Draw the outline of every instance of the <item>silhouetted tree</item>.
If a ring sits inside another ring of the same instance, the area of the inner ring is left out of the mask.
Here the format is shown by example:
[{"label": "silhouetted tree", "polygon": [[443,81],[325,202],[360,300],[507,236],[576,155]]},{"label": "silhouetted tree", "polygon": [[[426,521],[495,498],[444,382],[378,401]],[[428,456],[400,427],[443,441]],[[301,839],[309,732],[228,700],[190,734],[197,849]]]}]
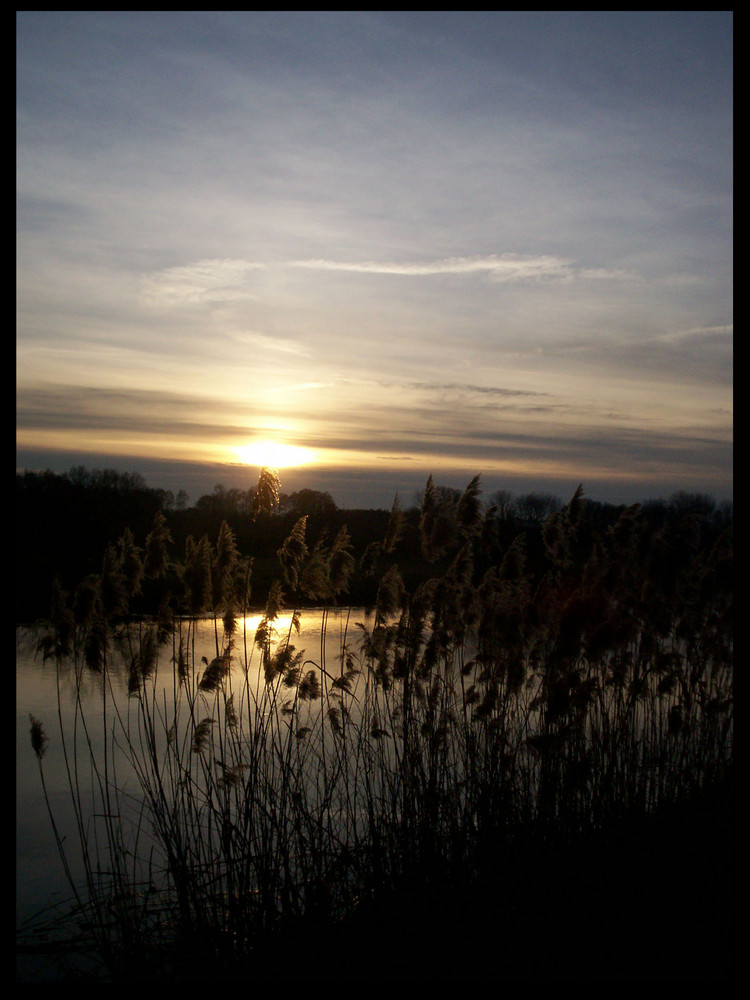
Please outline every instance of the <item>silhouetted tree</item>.
[{"label": "silhouetted tree", "polygon": [[531,492],[517,497],[513,502],[513,508],[516,514],[523,520],[537,522],[541,522],[554,513],[563,509],[562,500],[554,494]]},{"label": "silhouetted tree", "polygon": [[306,488],[289,494],[281,494],[279,500],[279,513],[292,513],[297,517],[305,515],[318,518],[329,518],[336,512],[337,507],[330,493]]}]

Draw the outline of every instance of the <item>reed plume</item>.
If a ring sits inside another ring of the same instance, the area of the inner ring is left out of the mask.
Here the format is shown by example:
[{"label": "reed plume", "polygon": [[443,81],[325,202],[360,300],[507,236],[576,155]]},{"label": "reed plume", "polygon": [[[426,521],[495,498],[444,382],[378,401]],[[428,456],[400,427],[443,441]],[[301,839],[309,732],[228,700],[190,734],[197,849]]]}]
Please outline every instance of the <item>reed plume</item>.
[{"label": "reed plume", "polygon": [[31,714],[29,714],[30,726],[30,732],[32,748],[35,754],[40,761],[44,756],[46,752],[46,746],[48,742],[48,738],[44,730],[42,723]]},{"label": "reed plume", "polygon": [[[123,952],[138,953],[152,976],[186,977],[197,948],[217,978],[245,978],[273,943],[281,954],[315,925],[338,933],[373,900],[390,900],[400,892],[477,889],[492,871],[510,872],[524,848],[555,853],[632,816],[653,817],[659,808],[731,779],[733,727],[732,662],[732,539],[684,510],[661,520],[638,505],[598,522],[581,488],[544,518],[504,517],[482,506],[478,475],[462,493],[438,488],[429,477],[419,511],[405,512],[395,497],[385,537],[365,545],[358,562],[347,530],[309,542],[307,517],[298,518],[281,545],[255,639],[243,649],[234,627],[236,612],[247,608],[251,564],[225,521],[216,541],[188,539],[180,566],[170,556],[164,524],[154,526],[140,576],[133,537],[107,553],[102,575],[83,580],[70,607],[60,594],[44,655],[59,656],[66,650],[98,670],[103,692],[113,690],[108,654],[115,634],[134,642],[129,658],[132,716],[106,709],[107,754],[122,752],[140,786],[134,820],[126,807],[132,798],[91,755],[97,798],[96,823],[104,824],[111,869],[107,888],[89,887],[112,967],[121,972]],[[117,622],[121,601],[167,565],[180,586],[166,600],[163,625],[153,621]],[[328,631],[335,607],[353,581],[366,582],[372,607],[351,627],[345,610],[332,668]],[[272,523],[279,479],[264,469],[249,524],[254,532]],[[305,650],[299,606],[307,600],[324,604],[314,650]],[[155,695],[163,639],[167,636],[174,696]],[[204,656],[202,671],[194,648],[203,615],[216,638],[216,655]],[[143,870],[159,889],[136,912],[118,901],[136,898]],[[32,749],[41,763],[48,741],[41,723],[30,715]],[[80,821],[82,849],[92,851],[88,815]],[[130,817],[136,849],[123,839]],[[280,629],[283,610],[292,611],[288,629]],[[91,874],[108,867],[91,857]]]}]

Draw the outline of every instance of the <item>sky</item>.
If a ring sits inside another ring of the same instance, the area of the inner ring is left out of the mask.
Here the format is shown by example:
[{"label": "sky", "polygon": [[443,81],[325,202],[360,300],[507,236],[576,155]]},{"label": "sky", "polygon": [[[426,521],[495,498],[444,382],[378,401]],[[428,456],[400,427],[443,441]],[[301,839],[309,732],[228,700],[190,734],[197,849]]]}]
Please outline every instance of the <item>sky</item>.
[{"label": "sky", "polygon": [[340,507],[390,507],[396,494],[408,501],[428,480],[461,488],[479,474],[484,492],[551,492],[566,500],[580,483],[590,498],[625,504],[684,490],[731,498],[733,427],[733,12],[21,11],[17,13],[17,317],[16,358],[17,469],[64,471],[78,465],[140,473],[155,489],[186,490],[192,501],[217,486],[249,488],[264,464],[278,466],[284,492],[305,487],[328,491]]}]

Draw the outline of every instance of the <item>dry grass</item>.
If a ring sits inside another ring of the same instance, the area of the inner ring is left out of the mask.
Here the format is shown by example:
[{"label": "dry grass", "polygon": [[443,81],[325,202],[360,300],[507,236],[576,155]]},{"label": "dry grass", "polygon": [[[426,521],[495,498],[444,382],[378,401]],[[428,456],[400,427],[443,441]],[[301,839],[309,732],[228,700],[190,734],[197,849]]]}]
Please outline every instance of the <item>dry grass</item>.
[{"label": "dry grass", "polygon": [[[531,922],[544,907],[508,881],[518,859],[539,851],[522,871],[539,873],[540,859],[576,856],[577,878],[557,888],[556,905],[568,905],[608,858],[579,846],[703,797],[731,783],[732,735],[731,536],[704,543],[705,525],[690,514],[655,528],[637,507],[628,509],[604,536],[590,529],[581,490],[543,525],[544,556],[531,562],[523,533],[485,567],[494,511],[482,509],[477,478],[460,498],[440,498],[428,482],[419,529],[430,572],[409,592],[396,561],[405,523],[397,502],[387,537],[365,554],[368,568],[381,567],[374,614],[342,635],[338,662],[326,661],[326,614],[318,651],[296,649],[301,613],[294,608],[288,633],[276,631],[287,591],[329,605],[341,600],[354,567],[347,535],[309,547],[303,518],[279,551],[280,572],[255,635],[244,632],[251,569],[225,525],[216,543],[190,541],[183,562],[171,564],[182,590],[155,622],[115,626],[141,579],[164,579],[170,560],[165,525],[156,524],[141,565],[131,537],[109,552],[98,581],[87,580],[69,610],[60,598],[42,648],[47,656],[68,657],[101,678],[105,742],[102,756],[87,738],[75,740],[70,792],[79,809],[79,844],[86,866],[85,909],[110,978],[182,980],[257,975],[269,957],[303,953],[320,974],[327,960],[306,945],[334,933],[358,956],[362,934],[377,937],[385,908],[419,898],[408,933],[419,943],[442,937],[454,913],[489,889],[508,896],[492,926],[512,928],[514,906]],[[109,657],[115,635],[130,653],[130,707],[124,714],[109,689]],[[195,616],[208,611],[214,618],[216,656],[202,664],[194,661]],[[94,839],[78,783],[84,766],[92,772],[99,805]],[[126,797],[117,776],[127,768],[137,776],[138,795]],[[41,766],[45,741],[40,723],[32,720],[32,742]],[[175,681],[168,699],[154,681],[167,670]],[[535,877],[528,891],[543,894],[545,879]],[[272,504],[274,483],[261,494]],[[467,950],[465,929],[453,928]]]}]

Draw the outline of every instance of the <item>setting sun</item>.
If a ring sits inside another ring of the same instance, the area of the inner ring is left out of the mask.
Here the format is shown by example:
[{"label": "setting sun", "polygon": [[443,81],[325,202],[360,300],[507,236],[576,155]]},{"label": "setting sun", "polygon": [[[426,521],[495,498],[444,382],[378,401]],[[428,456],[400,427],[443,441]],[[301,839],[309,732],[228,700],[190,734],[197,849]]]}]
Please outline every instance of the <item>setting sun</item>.
[{"label": "setting sun", "polygon": [[312,449],[283,443],[268,439],[264,439],[236,448],[235,453],[240,461],[250,466],[267,467],[278,469],[309,464],[315,461],[316,454]]}]

